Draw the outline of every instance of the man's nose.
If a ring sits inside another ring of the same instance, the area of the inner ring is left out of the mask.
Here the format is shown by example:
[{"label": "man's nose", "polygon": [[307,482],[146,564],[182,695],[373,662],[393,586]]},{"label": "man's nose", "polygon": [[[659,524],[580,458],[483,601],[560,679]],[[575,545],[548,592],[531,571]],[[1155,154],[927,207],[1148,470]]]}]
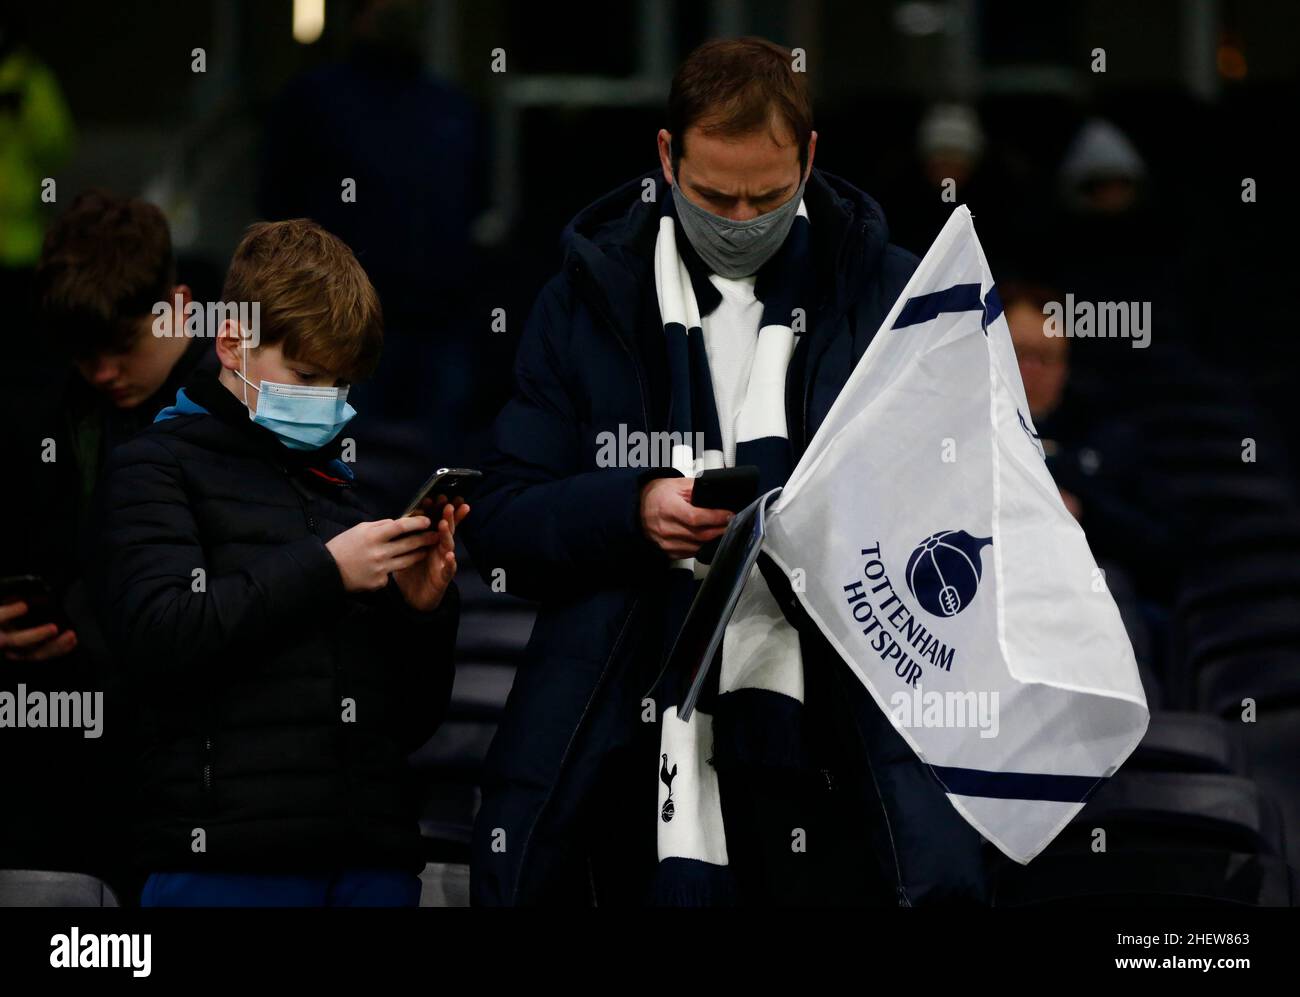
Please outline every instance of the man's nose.
[{"label": "man's nose", "polygon": [[728,220],[739,222],[744,222],[752,220],[765,213],[753,204],[743,201],[738,203],[736,207],[727,213]]}]

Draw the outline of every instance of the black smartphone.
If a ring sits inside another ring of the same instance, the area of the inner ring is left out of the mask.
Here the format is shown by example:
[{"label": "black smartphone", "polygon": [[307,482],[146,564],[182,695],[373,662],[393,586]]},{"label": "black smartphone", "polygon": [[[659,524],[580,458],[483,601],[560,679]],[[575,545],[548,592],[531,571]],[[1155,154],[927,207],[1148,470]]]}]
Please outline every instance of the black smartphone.
[{"label": "black smartphone", "polygon": [[482,477],[482,472],[465,468],[443,468],[436,470],[419,488],[399,518],[403,518],[418,513],[421,502],[427,497],[443,494],[450,500],[458,496],[462,496],[476,480]]},{"label": "black smartphone", "polygon": [[21,575],[0,578],[0,605],[21,601],[27,605],[27,612],[7,625],[5,629],[13,630],[33,628],[55,623],[61,631],[67,628],[63,615],[50,588],[42,577],[35,575]]},{"label": "black smartphone", "polygon": [[691,504],[697,507],[715,509],[723,509],[733,512],[741,511],[757,498],[759,482],[759,468],[753,465],[742,465],[736,467],[705,470],[694,479]]}]

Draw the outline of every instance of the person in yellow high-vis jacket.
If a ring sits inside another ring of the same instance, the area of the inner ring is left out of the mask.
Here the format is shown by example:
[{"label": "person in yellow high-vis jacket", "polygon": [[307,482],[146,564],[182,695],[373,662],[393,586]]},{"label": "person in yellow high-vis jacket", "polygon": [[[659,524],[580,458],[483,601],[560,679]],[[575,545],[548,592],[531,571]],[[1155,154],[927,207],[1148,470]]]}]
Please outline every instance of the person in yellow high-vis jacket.
[{"label": "person in yellow high-vis jacket", "polygon": [[73,145],[72,118],[53,73],[27,50],[0,23],[0,269],[23,270],[34,266],[39,256],[44,225],[41,207],[42,183],[68,159]]}]

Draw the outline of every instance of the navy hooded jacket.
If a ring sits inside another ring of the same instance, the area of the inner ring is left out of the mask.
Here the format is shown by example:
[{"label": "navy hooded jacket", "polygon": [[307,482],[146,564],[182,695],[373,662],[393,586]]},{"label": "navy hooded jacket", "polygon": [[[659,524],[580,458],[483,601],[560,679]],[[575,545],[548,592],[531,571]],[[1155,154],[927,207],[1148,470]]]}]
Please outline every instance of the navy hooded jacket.
[{"label": "navy hooded jacket", "polygon": [[[623,185],[580,212],[564,231],[564,269],[543,288],[524,332],[516,359],[516,392],[497,418],[481,484],[463,534],[484,579],[503,577],[508,591],[542,605],[486,764],[482,806],[475,825],[472,894],[475,904],[542,904],[591,902],[591,855],[603,814],[596,799],[610,755],[636,737],[648,689],[669,647],[657,624],[668,559],[641,531],[640,487],[665,470],[598,466],[601,434],[667,431],[668,372],[654,285],[653,255],[662,198],[672,194],[656,171]],[[804,192],[811,223],[815,305],[789,365],[786,390],[789,436],[798,459],[917,265],[917,257],[891,244],[882,210],[872,199],[840,178],[814,169]],[[935,900],[984,902],[983,840],[951,807],[942,790],[814,627],[800,626],[805,661],[831,661],[865,760],[873,819],[862,847],[873,851],[898,903],[906,905]],[[647,846],[653,859],[653,821],[647,821],[648,842],[624,842],[628,851]],[[698,292],[702,314],[712,310],[707,281]],[[655,792],[647,764],[647,793]]]}]

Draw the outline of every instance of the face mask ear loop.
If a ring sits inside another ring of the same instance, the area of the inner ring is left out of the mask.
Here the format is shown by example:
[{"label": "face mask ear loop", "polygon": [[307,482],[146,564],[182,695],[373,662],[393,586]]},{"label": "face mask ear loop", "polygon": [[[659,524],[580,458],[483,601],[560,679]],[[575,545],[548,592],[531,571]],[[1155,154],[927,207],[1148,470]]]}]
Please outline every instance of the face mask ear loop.
[{"label": "face mask ear loop", "polygon": [[[243,383],[243,401],[246,408],[248,408],[248,389],[251,383],[246,376],[247,372],[247,352],[250,347],[244,338],[242,326],[240,330],[241,335],[241,339],[239,347],[241,352],[241,371],[236,373]],[[249,414],[252,419],[253,413],[250,408]]]},{"label": "face mask ear loop", "polygon": [[243,341],[241,328],[241,339],[240,343],[241,355],[241,379],[243,382],[243,399],[246,409],[248,406],[248,384],[246,363],[247,357],[247,344]]}]

